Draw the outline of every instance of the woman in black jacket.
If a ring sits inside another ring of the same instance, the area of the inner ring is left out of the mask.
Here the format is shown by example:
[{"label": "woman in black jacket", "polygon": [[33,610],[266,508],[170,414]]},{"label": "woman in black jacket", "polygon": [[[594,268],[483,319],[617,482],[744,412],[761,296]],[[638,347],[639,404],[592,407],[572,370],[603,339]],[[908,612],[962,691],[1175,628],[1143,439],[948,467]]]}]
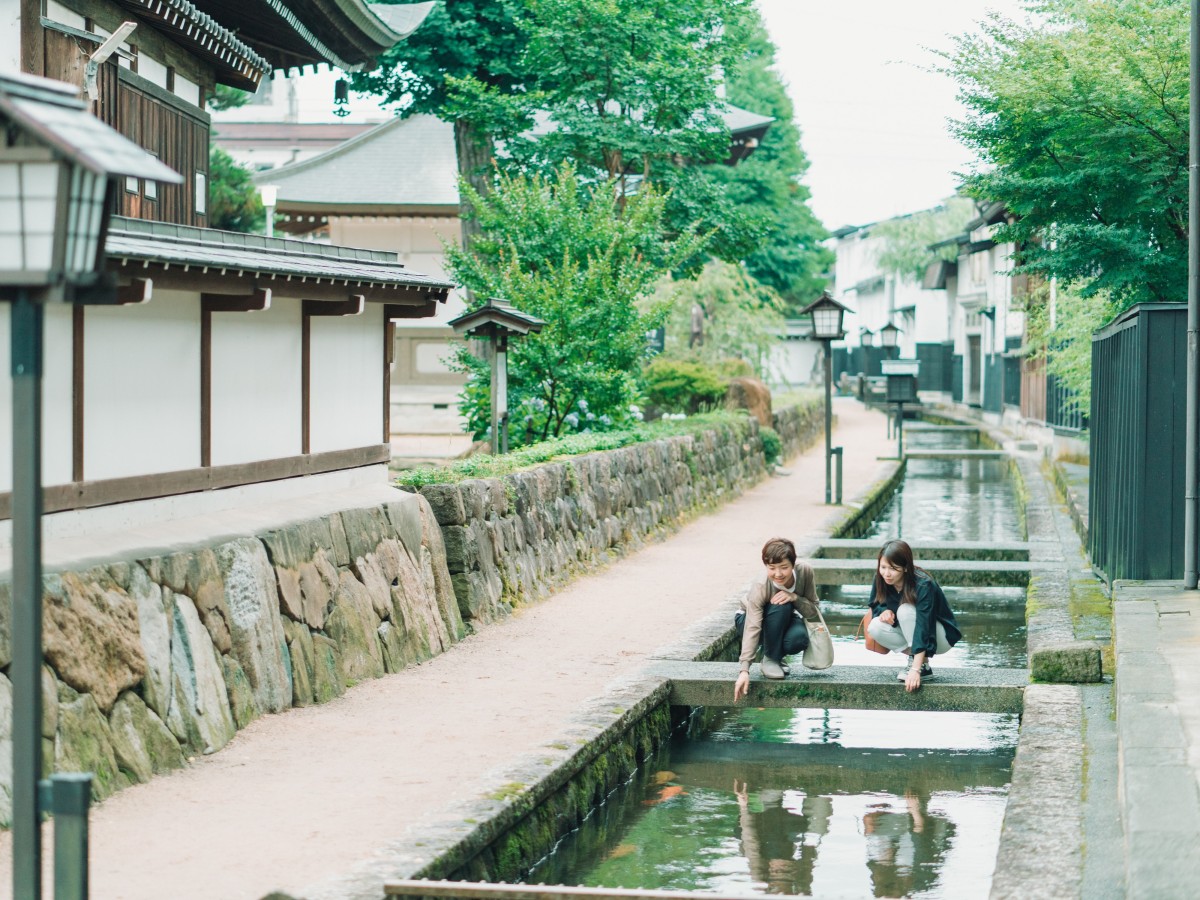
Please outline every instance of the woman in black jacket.
[{"label": "woman in black jacket", "polygon": [[897,676],[910,692],[919,689],[923,678],[931,678],[933,673],[928,660],[935,655],[947,652],[962,636],[942,589],[926,571],[914,565],[911,547],[903,540],[893,540],[886,543],[879,553],[870,605],[873,617],[867,631],[873,639],[890,650],[908,653],[908,665]]}]

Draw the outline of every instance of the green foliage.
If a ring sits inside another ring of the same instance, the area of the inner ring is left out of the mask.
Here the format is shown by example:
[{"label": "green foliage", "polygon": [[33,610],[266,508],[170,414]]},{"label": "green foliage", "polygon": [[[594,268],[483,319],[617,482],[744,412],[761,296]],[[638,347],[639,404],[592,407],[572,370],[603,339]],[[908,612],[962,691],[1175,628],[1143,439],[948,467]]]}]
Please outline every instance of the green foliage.
[{"label": "green foliage", "polygon": [[1188,5],[1177,0],[1043,0],[1032,6],[1043,20],[1018,23],[994,17],[975,35],[964,37],[946,58],[945,68],[956,80],[970,115],[956,128],[961,138],[980,158],[966,185],[971,196],[1003,203],[1017,220],[995,236],[1023,245],[1022,269],[1076,284],[1083,297],[1105,293],[1121,308],[1140,301],[1170,301],[1186,297],[1188,189]]},{"label": "green foliage", "polygon": [[810,190],[802,182],[809,166],[793,116],[793,104],[776,69],[775,49],[756,10],[747,21],[747,37],[741,63],[727,74],[727,94],[730,102],[745,109],[775,118],[757,150],[735,167],[716,166],[702,170],[704,176],[718,184],[727,201],[764,226],[761,240],[743,258],[746,269],[757,281],[779,293],[788,312],[794,313],[814,300],[827,285],[834,254],[822,243],[830,235],[809,208]]},{"label": "green foliage", "polygon": [[1086,413],[1090,408],[1092,334],[1121,311],[1121,307],[1104,290],[1088,295],[1072,286],[1056,287],[1052,305],[1050,285],[1043,284],[1030,294],[1025,302],[1026,328],[1031,354],[1045,358],[1047,370],[1073,393],[1073,404]]},{"label": "green foliage", "polygon": [[[619,427],[638,414],[634,406],[639,394],[637,376],[647,351],[646,332],[658,326],[666,311],[655,306],[642,313],[637,304],[679,260],[695,252],[703,240],[690,234],[668,238],[663,227],[664,198],[650,187],[622,203],[609,181],[586,187],[570,164],[565,164],[549,177],[502,176],[486,199],[462,183],[463,198],[481,226],[481,236],[469,251],[448,245],[446,251],[451,274],[479,298],[500,297],[546,322],[541,331],[511,342],[508,357],[508,395],[514,447],[576,431],[596,431]],[[463,348],[456,364],[470,376],[460,406],[476,436],[482,436],[488,427],[490,386],[489,364]]]},{"label": "green foliage", "polygon": [[214,143],[210,149],[208,214],[209,228],[248,233],[262,232],[265,221],[265,212],[258,192],[251,179],[250,173]]},{"label": "green foliage", "polygon": [[713,367],[697,361],[657,357],[646,366],[643,373],[646,385],[646,397],[651,407],[661,413],[696,413],[705,407],[710,407],[720,402],[724,397],[729,385],[729,378]]},{"label": "green foliage", "polygon": [[534,467],[543,463],[593,452],[615,449],[633,444],[720,429],[731,429],[740,440],[751,433],[751,419],[743,412],[718,411],[690,417],[682,420],[666,420],[603,433],[578,433],[543,441],[505,455],[479,454],[449,465],[408,470],[398,476],[396,484],[414,487],[435,483],[453,483],[474,478],[495,478]]},{"label": "green foliage", "polygon": [[976,208],[972,201],[964,197],[951,197],[940,207],[885,221],[871,228],[872,235],[882,239],[883,247],[877,260],[882,271],[907,280],[919,282],[930,264],[940,259],[951,260],[957,257],[959,248],[956,244],[935,250],[929,249],[931,245],[962,234],[967,223],[976,216]]},{"label": "green foliage", "polygon": [[213,91],[207,98],[207,104],[210,110],[217,111],[239,108],[247,104],[253,95],[249,92],[221,84],[216,84]]},{"label": "green foliage", "polygon": [[[763,375],[771,352],[777,344],[784,327],[781,301],[774,291],[761,285],[739,265],[710,261],[693,281],[662,283],[655,295],[657,300],[669,304],[665,354],[670,357],[696,360],[713,364],[730,358],[743,359],[749,364],[747,374]],[[692,310],[698,304],[704,311],[704,343],[690,347]]]},{"label": "green foliage", "polygon": [[760,427],[759,433],[762,444],[765,461],[768,466],[772,466],[779,462],[782,451],[782,441],[778,433],[773,428],[767,427]]}]

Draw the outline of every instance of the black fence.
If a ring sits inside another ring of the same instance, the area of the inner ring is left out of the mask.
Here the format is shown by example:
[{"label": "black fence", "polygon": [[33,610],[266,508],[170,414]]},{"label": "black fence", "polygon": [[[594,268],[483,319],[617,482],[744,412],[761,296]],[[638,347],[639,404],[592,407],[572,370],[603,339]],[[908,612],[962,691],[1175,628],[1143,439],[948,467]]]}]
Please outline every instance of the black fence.
[{"label": "black fence", "polygon": [[919,378],[920,390],[951,392],[953,387],[953,367],[954,363],[953,342],[943,343],[917,343],[916,348],[916,356],[920,363]]},{"label": "black fence", "polygon": [[1186,304],[1144,304],[1131,308],[1093,335],[1092,350],[1091,442],[1089,484],[1089,554],[1094,565],[1110,579],[1178,579],[1183,577],[1183,537],[1185,476]]},{"label": "black fence", "polygon": [[1088,417],[1075,392],[1065,385],[1053,373],[1046,373],[1046,423],[1059,430],[1072,431],[1084,431],[1089,427]]}]

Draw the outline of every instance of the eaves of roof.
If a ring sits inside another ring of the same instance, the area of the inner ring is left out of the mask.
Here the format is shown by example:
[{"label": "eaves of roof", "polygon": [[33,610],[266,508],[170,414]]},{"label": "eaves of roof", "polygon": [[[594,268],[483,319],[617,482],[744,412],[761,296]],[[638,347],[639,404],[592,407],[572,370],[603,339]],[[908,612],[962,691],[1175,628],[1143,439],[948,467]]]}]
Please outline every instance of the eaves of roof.
[{"label": "eaves of roof", "polygon": [[245,90],[255,91],[264,76],[271,72],[271,63],[217,20],[199,9],[189,0],[117,0],[121,5],[133,11],[217,66],[217,81]]},{"label": "eaves of roof", "polygon": [[286,277],[290,280],[342,283],[348,286],[401,287],[429,291],[431,299],[444,299],[452,283],[405,269],[393,252],[341,247],[300,241],[116,217],[112,218],[104,250],[108,258],[122,262],[150,264],[269,278]]}]

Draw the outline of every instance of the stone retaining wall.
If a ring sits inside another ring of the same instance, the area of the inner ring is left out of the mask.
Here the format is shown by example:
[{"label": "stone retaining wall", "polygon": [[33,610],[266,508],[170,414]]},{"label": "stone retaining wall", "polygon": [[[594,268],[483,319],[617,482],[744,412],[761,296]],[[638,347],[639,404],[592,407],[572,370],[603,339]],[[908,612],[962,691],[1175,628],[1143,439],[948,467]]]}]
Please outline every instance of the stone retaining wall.
[{"label": "stone retaining wall", "polygon": [[[395,502],[346,511],[217,544],[74,571],[53,572],[44,576],[43,758],[53,771],[93,771],[93,797],[100,800],[121,788],[183,765],[187,757],[219,751],[237,731],[259,716],[333,699],[359,680],[382,676],[443,651],[465,633],[446,566],[442,535],[425,500],[396,491]],[[0,760],[11,755],[11,593],[4,583],[0,595]],[[11,771],[6,765],[0,781],[0,823],[9,823]]]},{"label": "stone retaining wall", "polygon": [[[469,622],[488,622],[507,615],[514,606],[542,599],[578,573],[642,545],[649,536],[703,510],[721,505],[767,475],[757,422],[749,416],[734,426],[721,426],[696,435],[675,437],[580,456],[497,478],[425,485],[418,490],[429,502],[443,530],[449,568],[463,618]],[[821,406],[813,409],[788,408],[775,417],[790,456],[814,442],[823,423]]]}]

